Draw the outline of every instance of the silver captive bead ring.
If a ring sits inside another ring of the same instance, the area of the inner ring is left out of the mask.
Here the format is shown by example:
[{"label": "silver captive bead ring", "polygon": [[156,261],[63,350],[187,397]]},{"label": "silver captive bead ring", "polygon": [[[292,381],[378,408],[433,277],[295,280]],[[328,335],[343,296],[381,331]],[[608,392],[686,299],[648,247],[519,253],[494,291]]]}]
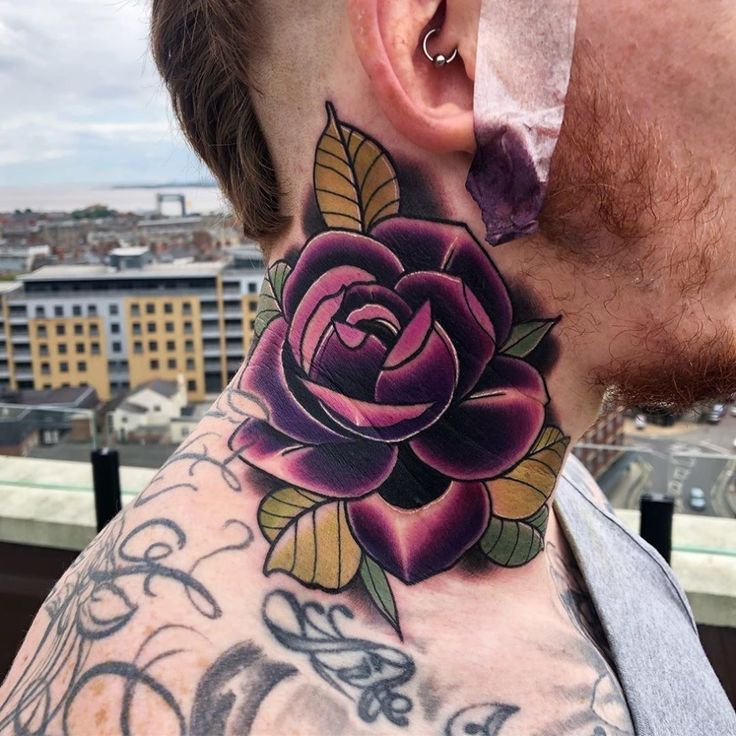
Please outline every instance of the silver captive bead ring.
[{"label": "silver captive bead ring", "polygon": [[441,53],[433,56],[429,51],[428,46],[429,39],[440,30],[437,27],[428,31],[423,40],[422,48],[427,59],[437,67],[442,67],[453,62],[458,54],[458,50],[456,47],[449,57],[448,57]]}]

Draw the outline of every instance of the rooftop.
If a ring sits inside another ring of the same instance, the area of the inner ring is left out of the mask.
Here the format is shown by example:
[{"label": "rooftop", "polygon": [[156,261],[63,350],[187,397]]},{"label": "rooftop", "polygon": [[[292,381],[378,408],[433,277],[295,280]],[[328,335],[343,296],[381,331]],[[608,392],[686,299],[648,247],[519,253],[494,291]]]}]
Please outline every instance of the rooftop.
[{"label": "rooftop", "polygon": [[88,386],[78,386],[76,387],[62,387],[53,389],[6,391],[0,395],[0,403],[7,403],[34,406],[54,406],[80,408],[94,408],[100,403],[95,388]]},{"label": "rooftop", "polygon": [[150,263],[139,269],[129,269],[121,271],[103,264],[87,265],[55,265],[45,266],[33,272],[19,276],[18,280],[25,283],[51,281],[98,280],[113,280],[134,278],[139,279],[214,277],[224,269],[226,264],[220,260],[215,262],[181,263],[176,264],[164,263]]},{"label": "rooftop", "polygon": [[22,284],[17,281],[0,281],[0,295],[10,293],[17,290],[21,288]]},{"label": "rooftop", "polygon": [[132,397],[143,390],[149,389],[159,394],[170,398],[176,395],[180,389],[177,381],[156,378],[149,381],[134,388],[128,395]]}]

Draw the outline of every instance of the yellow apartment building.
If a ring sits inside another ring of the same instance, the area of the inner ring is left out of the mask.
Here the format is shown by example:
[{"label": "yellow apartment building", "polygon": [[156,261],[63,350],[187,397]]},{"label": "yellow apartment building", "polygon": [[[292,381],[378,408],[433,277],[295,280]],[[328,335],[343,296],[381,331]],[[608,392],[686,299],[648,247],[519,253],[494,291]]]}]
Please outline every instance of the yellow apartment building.
[{"label": "yellow apartment building", "polygon": [[147,248],[120,248],[111,252],[107,265],[50,265],[0,285],[0,389],[39,389],[92,385],[104,400],[154,378],[174,379],[182,374],[186,382],[188,401],[198,401],[221,390],[240,365],[250,345],[265,267],[256,248],[243,249],[231,263],[219,262],[156,263]]}]

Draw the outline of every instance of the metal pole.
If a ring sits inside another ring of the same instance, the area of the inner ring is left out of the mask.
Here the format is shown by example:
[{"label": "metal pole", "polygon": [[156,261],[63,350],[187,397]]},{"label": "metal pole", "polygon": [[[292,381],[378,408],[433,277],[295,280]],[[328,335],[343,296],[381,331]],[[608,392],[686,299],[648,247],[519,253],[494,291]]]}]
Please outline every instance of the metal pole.
[{"label": "metal pole", "polygon": [[93,478],[97,524],[98,532],[102,530],[117,514],[122,508],[121,490],[119,468],[119,456],[117,451],[104,448],[91,451],[91,459],[93,470]]},{"label": "metal pole", "polygon": [[657,550],[667,563],[670,564],[672,545],[672,528],[674,509],[674,498],[668,495],[660,494],[643,494],[640,500],[641,519],[640,524],[640,536]]}]

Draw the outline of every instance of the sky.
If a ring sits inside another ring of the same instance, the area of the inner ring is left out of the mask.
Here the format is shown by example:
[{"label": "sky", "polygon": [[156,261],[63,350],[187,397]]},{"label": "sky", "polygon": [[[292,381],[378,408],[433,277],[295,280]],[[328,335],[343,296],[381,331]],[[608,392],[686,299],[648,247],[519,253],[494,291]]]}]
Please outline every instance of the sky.
[{"label": "sky", "polygon": [[26,186],[64,183],[125,184],[197,181],[206,174],[179,134],[147,47],[148,0],[0,0],[0,185]]}]

